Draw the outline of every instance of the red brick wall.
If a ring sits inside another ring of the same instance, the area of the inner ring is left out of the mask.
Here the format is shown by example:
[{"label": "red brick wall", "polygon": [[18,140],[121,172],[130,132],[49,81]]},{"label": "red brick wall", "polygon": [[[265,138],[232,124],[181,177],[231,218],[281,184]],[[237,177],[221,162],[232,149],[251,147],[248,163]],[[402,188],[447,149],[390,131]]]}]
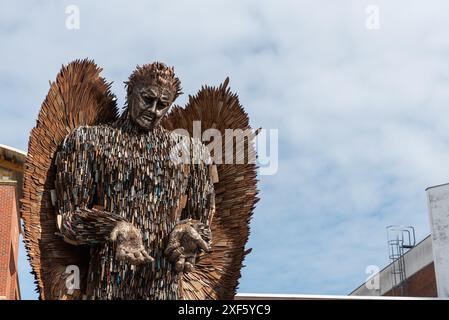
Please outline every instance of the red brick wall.
[{"label": "red brick wall", "polygon": [[428,265],[407,279],[404,285],[403,294],[397,289],[393,289],[384,294],[386,296],[399,296],[403,295],[411,297],[437,297],[437,291],[435,271],[433,262]]},{"label": "red brick wall", "polygon": [[19,239],[19,224],[17,212],[16,191],[15,183],[9,182],[0,182],[0,299],[14,299],[19,296],[19,292],[17,280],[18,243]]}]

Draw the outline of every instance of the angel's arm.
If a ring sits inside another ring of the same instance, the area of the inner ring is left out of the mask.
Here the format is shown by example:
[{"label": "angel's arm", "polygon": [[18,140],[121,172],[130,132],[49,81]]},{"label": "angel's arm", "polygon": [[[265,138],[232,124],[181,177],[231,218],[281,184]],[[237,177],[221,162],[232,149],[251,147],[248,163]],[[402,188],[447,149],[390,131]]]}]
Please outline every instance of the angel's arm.
[{"label": "angel's arm", "polygon": [[181,220],[172,231],[170,235],[168,244],[165,252],[168,257],[175,265],[176,270],[187,272],[192,270],[195,264],[196,254],[199,250],[207,251],[211,251],[212,236],[210,227],[215,210],[215,194],[213,185],[217,180],[216,166],[212,164],[210,156],[206,147],[200,144],[194,142],[191,150],[189,179],[186,191],[187,202],[181,214]]},{"label": "angel's arm", "polygon": [[65,241],[74,244],[90,244],[108,241],[112,231],[119,222],[126,221],[122,217],[116,214],[95,208],[93,202],[95,190],[96,153],[97,149],[93,141],[89,141],[88,135],[85,134],[85,127],[80,127],[67,136],[62,145],[61,149],[56,156],[56,177],[55,182],[59,219],[58,223],[61,233],[64,237]]}]

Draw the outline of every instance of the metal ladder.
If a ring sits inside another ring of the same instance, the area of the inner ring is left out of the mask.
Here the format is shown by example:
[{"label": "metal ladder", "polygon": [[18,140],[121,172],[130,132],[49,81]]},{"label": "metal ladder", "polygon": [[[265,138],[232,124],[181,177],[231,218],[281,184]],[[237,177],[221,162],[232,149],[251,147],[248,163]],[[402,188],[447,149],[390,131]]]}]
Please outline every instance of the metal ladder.
[{"label": "metal ladder", "polygon": [[392,294],[396,296],[407,296],[407,285],[406,287],[407,279],[406,267],[404,255],[407,251],[415,246],[415,229],[411,226],[392,225],[387,227],[387,232],[389,252],[389,257],[392,268],[391,267],[392,283]]}]

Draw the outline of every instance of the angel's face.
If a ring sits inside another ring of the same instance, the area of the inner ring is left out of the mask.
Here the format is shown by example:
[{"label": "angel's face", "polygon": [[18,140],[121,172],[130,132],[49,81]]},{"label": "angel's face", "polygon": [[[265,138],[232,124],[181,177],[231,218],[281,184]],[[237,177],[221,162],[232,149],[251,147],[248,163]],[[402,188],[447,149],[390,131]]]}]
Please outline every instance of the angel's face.
[{"label": "angel's face", "polygon": [[133,121],[139,125],[142,129],[151,130],[163,117],[169,109],[173,101],[171,92],[166,88],[155,85],[151,85],[134,89],[132,102],[130,105],[130,115]]}]

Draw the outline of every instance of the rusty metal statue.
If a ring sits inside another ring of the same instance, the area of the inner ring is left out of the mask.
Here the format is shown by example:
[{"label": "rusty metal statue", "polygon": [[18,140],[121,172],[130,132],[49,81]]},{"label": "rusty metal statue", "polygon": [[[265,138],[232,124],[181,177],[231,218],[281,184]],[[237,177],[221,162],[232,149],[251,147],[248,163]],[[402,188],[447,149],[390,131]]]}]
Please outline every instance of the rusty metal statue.
[{"label": "rusty metal statue", "polygon": [[[170,67],[158,62],[138,67],[127,81],[127,104],[119,117],[114,97],[109,90],[110,86],[99,76],[100,70],[91,60],[74,61],[62,69],[43,104],[35,127],[31,133],[24,182],[24,195],[22,202],[26,246],[36,279],[41,299],[230,299],[235,294],[249,231],[248,225],[257,197],[255,163],[234,165],[214,163],[207,147],[199,140],[175,133],[174,129],[181,128],[192,134],[192,121],[201,121],[203,128],[216,128],[222,132],[226,129],[249,129],[248,119],[236,96],[227,89],[227,81],[218,88],[204,87],[184,108],[176,107],[168,114],[170,107],[181,92],[180,82]],[[68,265],[79,269],[80,288],[67,287]],[[248,153],[255,153],[252,143],[248,143]]]}]

